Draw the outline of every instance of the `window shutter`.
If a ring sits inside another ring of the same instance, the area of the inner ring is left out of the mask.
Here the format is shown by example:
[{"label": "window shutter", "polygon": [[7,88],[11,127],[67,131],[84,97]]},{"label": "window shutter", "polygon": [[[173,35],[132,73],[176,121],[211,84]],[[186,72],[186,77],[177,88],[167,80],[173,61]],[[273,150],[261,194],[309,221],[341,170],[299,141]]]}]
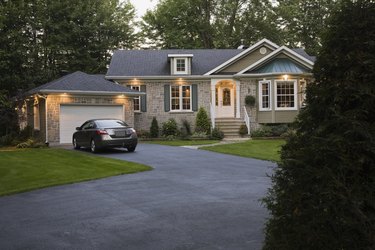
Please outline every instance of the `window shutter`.
[{"label": "window shutter", "polygon": [[[141,108],[140,106],[141,112],[146,112],[147,110],[147,95],[142,95],[140,98]],[[141,85],[140,87],[140,91],[146,93],[146,85]]]},{"label": "window shutter", "polygon": [[197,84],[192,84],[192,110],[194,111],[198,111],[198,88]]},{"label": "window shutter", "polygon": [[165,112],[169,112],[170,110],[170,85],[164,85],[164,106]]}]

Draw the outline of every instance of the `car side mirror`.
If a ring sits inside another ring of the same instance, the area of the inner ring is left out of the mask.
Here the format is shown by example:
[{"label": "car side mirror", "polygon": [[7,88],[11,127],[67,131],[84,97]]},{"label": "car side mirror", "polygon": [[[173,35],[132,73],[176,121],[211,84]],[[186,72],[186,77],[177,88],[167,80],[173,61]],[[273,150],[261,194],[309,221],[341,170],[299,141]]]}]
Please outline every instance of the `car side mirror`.
[{"label": "car side mirror", "polygon": [[79,131],[81,130],[81,127],[76,127],[76,130]]}]

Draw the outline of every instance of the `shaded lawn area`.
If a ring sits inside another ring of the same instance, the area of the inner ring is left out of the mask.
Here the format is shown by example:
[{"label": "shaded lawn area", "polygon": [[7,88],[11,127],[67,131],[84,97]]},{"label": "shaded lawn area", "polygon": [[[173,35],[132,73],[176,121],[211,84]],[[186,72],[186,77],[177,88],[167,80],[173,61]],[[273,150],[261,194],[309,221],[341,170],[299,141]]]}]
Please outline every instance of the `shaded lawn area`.
[{"label": "shaded lawn area", "polygon": [[142,141],[142,143],[156,144],[172,146],[188,146],[203,145],[207,145],[221,142],[218,140],[174,140],[168,141],[156,140],[154,141]]},{"label": "shaded lawn area", "polygon": [[230,144],[226,144],[214,146],[201,147],[200,149],[216,152],[235,155],[240,156],[265,160],[274,161],[276,162],[280,160],[280,154],[281,146],[285,144],[285,140],[278,139],[266,140],[258,140],[249,140],[245,142],[236,143]]},{"label": "shaded lawn area", "polygon": [[61,149],[54,149],[50,148],[40,149],[11,149],[0,149],[0,196],[51,186],[78,182],[106,177],[117,175],[134,173],[151,169],[151,167],[141,164],[112,159]]}]

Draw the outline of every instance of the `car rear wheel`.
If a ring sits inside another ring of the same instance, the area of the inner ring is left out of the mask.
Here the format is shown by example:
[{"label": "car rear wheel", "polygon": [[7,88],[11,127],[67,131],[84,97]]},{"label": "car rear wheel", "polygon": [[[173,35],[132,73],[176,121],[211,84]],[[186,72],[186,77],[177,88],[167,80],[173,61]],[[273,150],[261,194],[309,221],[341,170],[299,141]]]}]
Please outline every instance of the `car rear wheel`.
[{"label": "car rear wheel", "polygon": [[98,152],[98,148],[97,147],[94,139],[92,139],[90,145],[90,149],[92,153],[97,153]]},{"label": "car rear wheel", "polygon": [[134,152],[136,148],[136,146],[131,146],[127,147],[128,152]]},{"label": "car rear wheel", "polygon": [[73,145],[74,149],[80,149],[80,145],[77,144],[77,141],[75,137],[73,139]]}]

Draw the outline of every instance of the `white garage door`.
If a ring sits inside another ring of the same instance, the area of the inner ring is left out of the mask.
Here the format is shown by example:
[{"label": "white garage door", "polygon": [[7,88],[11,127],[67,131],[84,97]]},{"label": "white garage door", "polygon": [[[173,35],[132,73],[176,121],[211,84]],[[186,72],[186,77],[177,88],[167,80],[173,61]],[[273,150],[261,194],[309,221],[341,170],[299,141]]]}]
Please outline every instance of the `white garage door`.
[{"label": "white garage door", "polygon": [[60,143],[72,143],[72,136],[75,131],[75,128],[82,125],[86,120],[100,118],[107,118],[124,119],[124,111],[122,105],[110,106],[71,105],[60,105]]}]

